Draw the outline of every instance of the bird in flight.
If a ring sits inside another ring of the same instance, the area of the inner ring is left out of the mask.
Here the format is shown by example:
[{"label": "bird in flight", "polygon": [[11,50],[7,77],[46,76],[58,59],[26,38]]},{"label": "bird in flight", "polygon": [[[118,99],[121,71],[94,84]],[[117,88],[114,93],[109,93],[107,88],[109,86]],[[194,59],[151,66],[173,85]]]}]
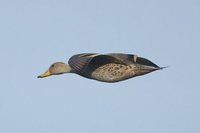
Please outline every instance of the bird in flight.
[{"label": "bird in flight", "polygon": [[131,78],[138,76],[140,76],[154,71],[162,69],[166,67],[160,67],[149,60],[142,57],[138,57],[137,55],[120,53],[101,54],[93,53],[84,53],[82,54],[78,54],[73,56],[69,59],[68,64],[67,64],[63,62],[59,62],[53,63],[45,73],[41,74],[38,78],[42,78],[53,75],[58,75],[66,73],[75,73],[79,75],[87,78],[109,83],[122,81]]}]

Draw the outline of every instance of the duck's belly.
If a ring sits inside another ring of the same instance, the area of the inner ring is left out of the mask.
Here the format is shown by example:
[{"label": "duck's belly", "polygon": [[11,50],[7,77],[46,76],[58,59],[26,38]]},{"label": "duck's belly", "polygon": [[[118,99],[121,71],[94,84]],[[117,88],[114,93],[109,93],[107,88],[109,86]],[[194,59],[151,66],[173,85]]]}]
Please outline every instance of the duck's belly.
[{"label": "duck's belly", "polygon": [[136,66],[134,65],[129,65],[129,66],[118,64],[108,64],[104,65],[98,68],[93,72],[91,74],[91,78],[101,81],[106,82],[116,82],[124,80],[135,76],[135,72],[134,71]]}]

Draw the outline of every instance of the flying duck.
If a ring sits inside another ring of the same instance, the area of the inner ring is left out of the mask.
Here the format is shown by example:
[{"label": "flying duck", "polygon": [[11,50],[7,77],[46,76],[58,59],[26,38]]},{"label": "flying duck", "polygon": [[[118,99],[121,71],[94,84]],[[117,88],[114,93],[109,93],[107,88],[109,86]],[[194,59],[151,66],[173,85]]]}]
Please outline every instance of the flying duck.
[{"label": "flying duck", "polygon": [[53,63],[45,73],[41,74],[38,78],[42,78],[53,75],[57,75],[67,73],[75,73],[79,75],[87,78],[96,80],[104,82],[111,82],[109,83],[122,81],[130,78],[143,75],[154,71],[163,69],[165,67],[160,67],[155,64],[147,59],[143,58],[144,57],[139,57],[136,55],[131,54],[115,53],[106,54],[88,53],[84,53],[82,54],[78,54],[73,56],[69,59],[68,64],[67,64],[63,62],[59,62]]}]

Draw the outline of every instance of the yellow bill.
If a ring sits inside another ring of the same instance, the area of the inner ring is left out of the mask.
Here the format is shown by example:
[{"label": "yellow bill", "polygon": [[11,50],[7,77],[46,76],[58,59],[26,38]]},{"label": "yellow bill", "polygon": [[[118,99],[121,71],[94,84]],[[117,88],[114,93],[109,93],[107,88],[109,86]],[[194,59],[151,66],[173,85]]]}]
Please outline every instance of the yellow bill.
[{"label": "yellow bill", "polygon": [[42,78],[52,75],[50,71],[48,69],[47,71],[39,76],[38,77],[38,78]]}]

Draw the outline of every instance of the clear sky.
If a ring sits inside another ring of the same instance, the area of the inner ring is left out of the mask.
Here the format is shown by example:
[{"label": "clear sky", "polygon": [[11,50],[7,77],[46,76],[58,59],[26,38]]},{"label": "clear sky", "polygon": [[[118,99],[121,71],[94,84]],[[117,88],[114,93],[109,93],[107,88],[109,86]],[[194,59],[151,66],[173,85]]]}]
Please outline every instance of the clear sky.
[{"label": "clear sky", "polygon": [[[200,69],[200,0],[132,0],[28,0],[0,0],[0,57],[1,61],[0,92],[0,132],[3,133],[200,133],[200,78],[199,80]],[[161,66],[170,66],[169,68],[151,73],[147,75],[112,84],[104,83],[84,78],[74,74],[68,74],[41,79],[36,77],[45,71],[53,62],[62,61],[67,62],[70,57],[74,54],[86,52],[109,53],[117,52],[132,53],[147,58]]]}]

